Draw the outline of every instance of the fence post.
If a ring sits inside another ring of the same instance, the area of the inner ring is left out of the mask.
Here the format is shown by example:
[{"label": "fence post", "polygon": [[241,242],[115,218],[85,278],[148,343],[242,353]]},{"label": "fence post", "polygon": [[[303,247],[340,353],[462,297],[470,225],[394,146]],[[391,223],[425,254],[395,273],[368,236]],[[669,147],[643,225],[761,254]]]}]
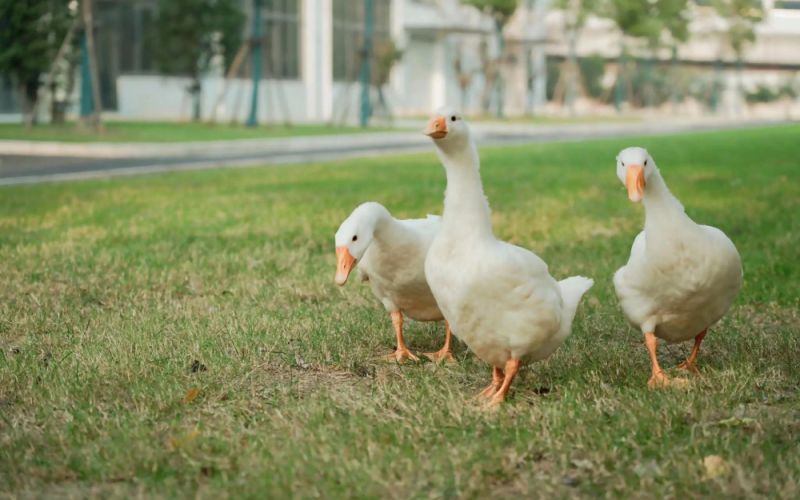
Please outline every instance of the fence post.
[{"label": "fence post", "polygon": [[370,58],[372,50],[372,42],[374,26],[374,0],[364,0],[364,20],[365,24],[364,39],[364,44],[362,50],[362,58],[360,76],[361,89],[360,126],[365,129],[368,126],[371,113],[370,96]]},{"label": "fence post", "polygon": [[259,85],[261,79],[262,51],[262,36],[261,32],[262,24],[262,18],[261,14],[262,0],[254,0],[253,20],[251,46],[252,78],[252,91],[249,115],[246,124],[249,127],[255,127],[258,123],[258,107]]}]

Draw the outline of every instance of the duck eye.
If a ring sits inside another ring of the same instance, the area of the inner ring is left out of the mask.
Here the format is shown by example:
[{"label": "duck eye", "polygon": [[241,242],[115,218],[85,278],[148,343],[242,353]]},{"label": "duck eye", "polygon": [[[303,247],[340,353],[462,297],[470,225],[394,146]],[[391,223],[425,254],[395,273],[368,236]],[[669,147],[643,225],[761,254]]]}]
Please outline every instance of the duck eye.
[{"label": "duck eye", "polygon": [[648,161],[647,158],[644,162],[644,166],[647,166]]},{"label": "duck eye", "polygon": [[358,238],[357,235],[354,235],[352,238],[352,240],[353,242],[357,241]]},{"label": "duck eye", "polygon": [[451,115],[451,121],[455,122],[457,118],[456,117],[454,114],[452,117]]}]

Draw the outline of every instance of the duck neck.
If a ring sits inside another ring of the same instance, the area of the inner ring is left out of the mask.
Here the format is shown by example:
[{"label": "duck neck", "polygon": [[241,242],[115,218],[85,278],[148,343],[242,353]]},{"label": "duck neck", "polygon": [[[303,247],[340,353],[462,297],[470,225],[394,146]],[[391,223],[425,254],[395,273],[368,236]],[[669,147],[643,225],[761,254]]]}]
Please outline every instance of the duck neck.
[{"label": "duck neck", "polygon": [[645,194],[643,198],[643,202],[645,209],[645,231],[648,236],[653,236],[663,233],[670,233],[691,221],[685,213],[683,206],[672,194],[669,190],[659,171],[655,170],[647,181]]},{"label": "duck neck", "polygon": [[490,210],[485,196],[479,171],[479,157],[475,145],[470,141],[467,147],[438,148],[437,152],[446,170],[447,185],[445,195],[443,219],[443,231],[464,230],[473,235],[480,236],[492,234]]},{"label": "duck neck", "polygon": [[374,222],[373,243],[378,249],[391,248],[401,242],[407,235],[407,229],[385,210],[377,214]]}]

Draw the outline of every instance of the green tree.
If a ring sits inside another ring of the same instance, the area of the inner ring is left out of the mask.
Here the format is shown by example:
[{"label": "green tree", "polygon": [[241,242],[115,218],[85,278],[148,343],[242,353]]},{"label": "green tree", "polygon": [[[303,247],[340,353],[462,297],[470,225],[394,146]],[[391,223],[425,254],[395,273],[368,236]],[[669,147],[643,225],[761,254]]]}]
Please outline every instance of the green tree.
[{"label": "green tree", "polygon": [[567,59],[560,77],[565,79],[564,83],[566,87],[565,100],[571,117],[575,115],[574,103],[581,75],[581,68],[578,62],[576,50],[577,41],[588,16],[597,12],[598,2],[590,0],[557,0],[556,7],[562,10],[564,15],[565,31],[568,47]]},{"label": "green tree", "polygon": [[[490,58],[484,55],[483,60],[485,83],[484,97],[482,101],[484,112],[488,112],[491,101],[491,88],[494,92],[496,97],[496,115],[501,118],[503,111],[503,102],[504,84],[501,71],[501,63],[504,57],[505,45],[503,30],[505,26],[518,7],[519,0],[461,0],[464,4],[472,6],[489,15],[494,22],[495,34],[499,49],[499,54],[497,58]],[[482,52],[486,53],[485,47]]]},{"label": "green tree", "polygon": [[760,0],[713,0],[712,5],[716,12],[726,21],[727,27],[725,34],[726,43],[733,53],[736,61],[737,93],[739,98],[736,105],[736,113],[740,111],[739,104],[744,94],[742,78],[743,54],[749,44],[753,43],[756,37],[755,27],[763,18],[764,13]]},{"label": "green tree", "polygon": [[207,72],[215,56],[221,55],[225,66],[234,56],[241,43],[244,17],[236,0],[160,0],[157,20],[155,24],[155,59],[157,67],[166,74],[188,77],[192,80],[187,90],[193,99],[193,120],[198,121],[201,116],[202,78]]},{"label": "green tree", "polygon": [[397,47],[392,39],[377,42],[373,54],[373,70],[371,76],[371,82],[377,92],[377,101],[376,112],[379,108],[389,120],[392,121],[392,115],[385,97],[384,90],[390,79],[392,70],[396,63],[402,59],[403,51]]},{"label": "green tree", "polygon": [[[605,0],[602,10],[607,17],[613,20],[622,34],[615,101],[618,110],[624,97],[624,85],[627,47],[626,39],[643,39],[652,59],[667,40],[674,47],[681,41],[685,41],[688,36],[688,0]],[[652,66],[652,60],[648,64]]]},{"label": "green tree", "polygon": [[10,77],[15,83],[23,100],[23,115],[26,125],[32,125],[36,118],[32,113],[38,98],[42,77],[49,69],[75,13],[69,10],[69,3],[65,0],[0,0],[0,74]]}]

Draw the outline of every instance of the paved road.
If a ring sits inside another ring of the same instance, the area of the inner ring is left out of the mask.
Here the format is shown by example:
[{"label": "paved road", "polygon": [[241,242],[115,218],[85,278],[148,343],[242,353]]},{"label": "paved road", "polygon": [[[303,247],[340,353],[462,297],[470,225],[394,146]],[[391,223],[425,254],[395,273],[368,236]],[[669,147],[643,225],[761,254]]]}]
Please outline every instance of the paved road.
[{"label": "paved road", "polygon": [[[212,143],[124,145],[95,144],[75,145],[0,142],[0,185],[10,185],[151,173],[169,171],[320,162],[378,155],[432,151],[430,140],[415,131],[283,139],[249,140]],[[659,122],[565,125],[479,124],[473,126],[479,146],[489,146],[532,143],[574,141],[598,138],[658,135],[685,132],[774,125],[779,122],[672,121]]]}]

